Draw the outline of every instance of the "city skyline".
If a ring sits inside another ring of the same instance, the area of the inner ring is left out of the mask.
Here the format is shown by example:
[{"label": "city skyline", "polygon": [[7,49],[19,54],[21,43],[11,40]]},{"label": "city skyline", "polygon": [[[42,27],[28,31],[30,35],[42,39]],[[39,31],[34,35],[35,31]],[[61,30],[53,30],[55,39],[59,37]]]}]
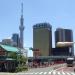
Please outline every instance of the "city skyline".
[{"label": "city skyline", "polygon": [[[53,40],[52,44],[53,42],[53,47],[55,46],[54,39],[54,30],[55,32],[56,28],[60,27],[63,28],[72,29],[73,31],[73,35],[74,35],[75,31],[74,32],[75,16],[75,9],[74,11],[75,3],[74,5],[75,1],[74,0],[70,1],[66,0],[67,1],[63,0],[59,1],[61,0],[54,1],[56,0],[46,0],[42,1],[44,0],[39,1],[41,0],[36,1],[32,0],[33,1],[28,0],[24,0],[26,1],[23,0],[24,7],[24,24],[25,28],[24,33],[24,43],[25,43],[24,47],[32,47],[33,45],[33,36],[32,32],[33,34],[32,26],[35,24],[45,22],[49,22],[52,26],[52,38],[53,36],[52,40],[53,38],[52,42]],[[0,17],[0,41],[5,38],[10,37],[13,33],[17,33],[18,32],[19,34],[19,28],[18,28],[20,24],[20,20],[21,10],[20,12],[21,6],[21,2],[22,2],[21,0],[17,0],[9,1],[11,0],[4,1],[6,0],[1,0],[0,3],[0,10],[1,8]],[[75,40],[75,36],[72,37],[74,38],[74,42]]]}]

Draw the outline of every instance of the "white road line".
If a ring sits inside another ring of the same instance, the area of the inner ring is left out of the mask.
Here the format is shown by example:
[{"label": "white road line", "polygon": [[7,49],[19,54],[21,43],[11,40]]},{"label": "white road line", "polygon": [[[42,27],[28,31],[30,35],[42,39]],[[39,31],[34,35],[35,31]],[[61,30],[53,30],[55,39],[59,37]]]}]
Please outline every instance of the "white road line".
[{"label": "white road line", "polygon": [[75,75],[75,73],[73,72],[70,73],[73,75]]},{"label": "white road line", "polygon": [[23,73],[26,74],[30,74],[28,73]]},{"label": "white road line", "polygon": [[33,71],[32,73],[28,73],[30,74],[34,74]]},{"label": "white road line", "polygon": [[67,73],[66,71],[67,75],[71,75],[68,71]]},{"label": "white road line", "polygon": [[59,72],[56,73],[59,75],[61,75],[61,73]]},{"label": "white road line", "polygon": [[37,74],[38,74],[38,72],[34,73]]},{"label": "white road line", "polygon": [[54,70],[55,71],[56,71],[64,68],[65,67],[61,67]]},{"label": "white road line", "polygon": [[44,73],[42,72],[38,73],[40,74]]},{"label": "white road line", "polygon": [[67,75],[62,71],[61,73],[64,75]]},{"label": "white road line", "polygon": [[47,74],[47,72],[44,72],[44,74]]},{"label": "white road line", "polygon": [[32,72],[27,73],[29,72],[25,73],[20,73],[16,75],[22,75],[20,74],[25,75],[34,75],[32,74],[37,75],[42,75],[40,74],[46,75],[48,73],[48,75],[75,75],[75,73],[73,72],[69,72],[57,71],[52,71],[48,72]]},{"label": "white road line", "polygon": [[56,71],[53,71],[53,75],[57,74],[56,73]]},{"label": "white road line", "polygon": [[49,74],[50,74],[55,70],[53,70],[48,73]]},{"label": "white road line", "polygon": [[51,72],[47,73],[49,74],[53,73]]}]

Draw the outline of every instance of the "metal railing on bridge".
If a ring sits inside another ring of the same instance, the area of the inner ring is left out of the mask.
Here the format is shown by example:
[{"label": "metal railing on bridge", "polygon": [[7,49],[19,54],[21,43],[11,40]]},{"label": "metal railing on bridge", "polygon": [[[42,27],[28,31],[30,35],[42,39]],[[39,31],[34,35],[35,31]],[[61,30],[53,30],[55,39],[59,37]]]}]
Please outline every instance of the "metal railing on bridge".
[{"label": "metal railing on bridge", "polygon": [[75,57],[73,56],[39,56],[37,57],[30,57],[27,59],[65,59],[69,57]]}]

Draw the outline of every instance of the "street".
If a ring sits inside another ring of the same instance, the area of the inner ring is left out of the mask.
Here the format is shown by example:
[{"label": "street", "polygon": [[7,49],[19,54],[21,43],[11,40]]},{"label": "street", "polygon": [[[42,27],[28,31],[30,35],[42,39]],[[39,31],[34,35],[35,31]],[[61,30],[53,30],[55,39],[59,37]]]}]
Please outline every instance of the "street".
[{"label": "street", "polygon": [[67,67],[66,64],[60,64],[58,65],[53,65],[48,67],[38,68],[32,68],[27,71],[20,72],[16,73],[8,73],[4,72],[6,73],[1,72],[0,75],[75,75],[74,70],[75,66],[73,67]]},{"label": "street", "polygon": [[37,68],[31,69],[26,72],[21,72],[16,74],[19,75],[75,75],[74,71],[74,67],[67,67],[64,65],[61,66],[60,64],[60,67],[56,65],[54,66],[41,68]]}]

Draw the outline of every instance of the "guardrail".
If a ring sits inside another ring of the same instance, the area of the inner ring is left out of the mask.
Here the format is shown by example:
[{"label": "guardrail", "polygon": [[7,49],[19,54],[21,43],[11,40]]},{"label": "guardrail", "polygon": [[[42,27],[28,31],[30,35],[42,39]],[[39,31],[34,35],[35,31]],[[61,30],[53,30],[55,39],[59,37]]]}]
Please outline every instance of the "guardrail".
[{"label": "guardrail", "polygon": [[61,59],[59,58],[65,59],[71,57],[75,57],[73,56],[40,56],[36,57],[28,57],[28,59],[33,59],[31,60],[38,59]]}]

